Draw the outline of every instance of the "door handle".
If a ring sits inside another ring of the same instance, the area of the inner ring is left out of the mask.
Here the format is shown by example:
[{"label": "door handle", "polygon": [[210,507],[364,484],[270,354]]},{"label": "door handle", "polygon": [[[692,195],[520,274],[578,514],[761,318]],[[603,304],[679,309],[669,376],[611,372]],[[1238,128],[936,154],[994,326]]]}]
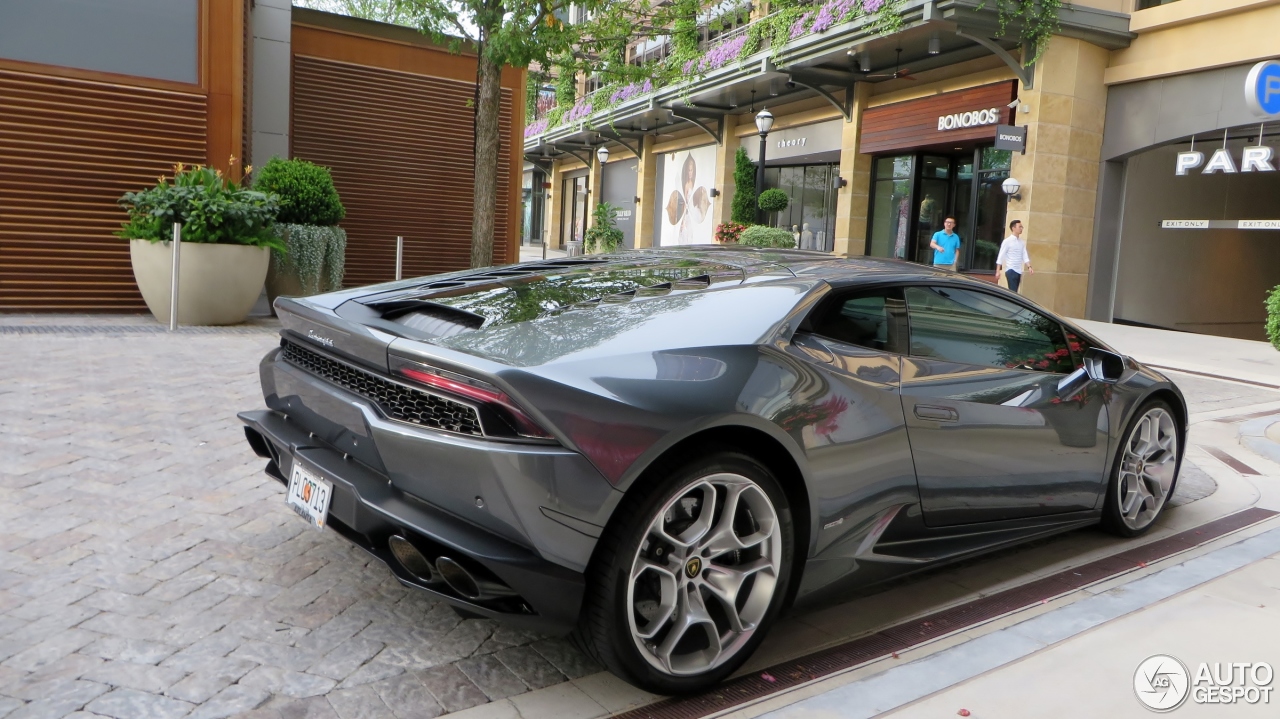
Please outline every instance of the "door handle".
[{"label": "door handle", "polygon": [[925,420],[955,422],[959,420],[958,413],[955,409],[949,407],[926,405],[916,405],[914,409],[915,416],[920,419]]}]

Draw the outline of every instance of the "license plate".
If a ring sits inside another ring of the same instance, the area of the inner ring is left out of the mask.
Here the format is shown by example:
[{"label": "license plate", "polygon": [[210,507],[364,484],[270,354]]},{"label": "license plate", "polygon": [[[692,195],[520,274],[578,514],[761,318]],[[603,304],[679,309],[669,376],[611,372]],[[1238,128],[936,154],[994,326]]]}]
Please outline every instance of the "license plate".
[{"label": "license plate", "polygon": [[287,502],[289,506],[315,528],[324,529],[333,489],[332,483],[321,478],[314,473],[303,468],[300,461],[294,460],[287,495]]}]

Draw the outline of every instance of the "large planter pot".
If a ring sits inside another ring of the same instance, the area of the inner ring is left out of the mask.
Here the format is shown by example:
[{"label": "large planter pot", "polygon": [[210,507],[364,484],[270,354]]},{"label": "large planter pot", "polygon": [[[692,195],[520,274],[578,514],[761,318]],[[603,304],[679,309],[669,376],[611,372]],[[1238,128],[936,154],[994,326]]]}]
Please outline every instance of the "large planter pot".
[{"label": "large planter pot", "polygon": [[346,232],[339,227],[280,223],[275,226],[276,233],[287,247],[287,253],[272,252],[266,283],[266,291],[272,308],[277,297],[307,296],[341,289],[345,265]]},{"label": "large planter pot", "polygon": [[[178,322],[183,325],[231,325],[244,321],[263,289],[271,252],[267,248],[242,245],[183,242],[181,246],[179,281]],[[135,279],[150,311],[161,322],[168,322],[170,311],[172,255],[169,243],[132,239],[130,243],[131,258]]]}]

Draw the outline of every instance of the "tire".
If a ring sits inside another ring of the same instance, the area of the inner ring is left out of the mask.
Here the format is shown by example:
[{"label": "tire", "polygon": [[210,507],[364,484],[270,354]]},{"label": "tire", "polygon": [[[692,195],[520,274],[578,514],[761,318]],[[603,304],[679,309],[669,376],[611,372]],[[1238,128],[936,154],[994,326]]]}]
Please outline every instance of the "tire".
[{"label": "tire", "polygon": [[1162,400],[1153,400],[1142,405],[1126,426],[1108,484],[1101,525],[1108,531],[1123,537],[1136,537],[1148,531],[1163,511],[1174,491],[1183,453],[1182,438],[1179,433],[1175,413],[1169,404]]},{"label": "tire", "polygon": [[[587,596],[575,639],[580,647],[620,678],[652,693],[675,695],[702,691],[725,679],[750,657],[779,613],[788,594],[793,563],[795,533],[787,499],[777,480],[763,464],[737,451],[716,451],[695,460],[658,469],[633,487],[602,536],[588,578]],[[734,509],[731,520],[724,509],[730,500]]]}]

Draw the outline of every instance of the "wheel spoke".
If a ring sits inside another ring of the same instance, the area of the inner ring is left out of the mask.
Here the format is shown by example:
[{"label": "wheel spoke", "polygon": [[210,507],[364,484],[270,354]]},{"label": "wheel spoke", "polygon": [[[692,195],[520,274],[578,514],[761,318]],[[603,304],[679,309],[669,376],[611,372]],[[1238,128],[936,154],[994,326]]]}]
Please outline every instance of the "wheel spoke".
[{"label": "wheel spoke", "polygon": [[710,532],[700,546],[709,551],[710,556],[716,556],[730,551],[747,549],[757,545],[771,537],[774,530],[774,523],[771,517],[764,517],[753,514],[759,526],[757,531],[746,537],[738,537],[735,526],[737,516],[743,500],[750,506],[768,500],[759,489],[749,483],[727,486],[725,501],[719,517],[714,529]]},{"label": "wheel spoke", "polygon": [[636,560],[631,579],[633,589],[636,581],[645,573],[654,573],[658,578],[660,595],[657,612],[643,627],[636,625],[635,634],[643,639],[650,639],[664,627],[670,619],[677,605],[678,581],[677,576],[666,567],[641,557]]},{"label": "wheel spoke", "polygon": [[699,591],[695,587],[690,591],[681,591],[677,611],[671,630],[654,652],[670,670],[674,668],[674,652],[689,631],[701,627],[706,633],[709,646],[704,652],[709,660],[707,664],[712,665],[721,652],[721,646],[719,634],[706,608]]},{"label": "wheel spoke", "polygon": [[774,571],[771,561],[762,558],[745,565],[739,566],[710,565],[705,576],[706,585],[711,593],[721,602],[729,621],[731,630],[739,632],[754,628],[754,623],[743,622],[737,608],[739,593],[742,586],[748,577],[762,572],[772,575]]}]

